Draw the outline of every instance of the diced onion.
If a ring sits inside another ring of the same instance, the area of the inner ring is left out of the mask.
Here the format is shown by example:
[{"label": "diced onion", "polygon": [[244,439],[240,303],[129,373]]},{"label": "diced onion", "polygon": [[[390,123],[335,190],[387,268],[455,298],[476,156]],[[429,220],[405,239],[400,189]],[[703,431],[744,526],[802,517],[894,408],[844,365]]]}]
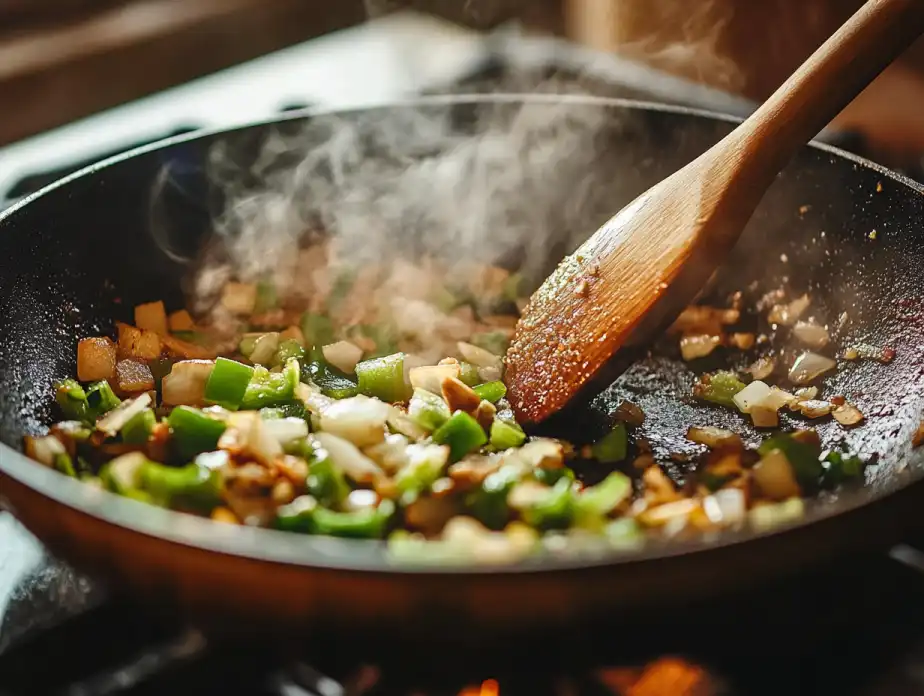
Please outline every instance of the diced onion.
[{"label": "diced onion", "polygon": [[296,386],[295,393],[296,398],[301,401],[312,414],[316,415],[320,415],[324,409],[336,402],[336,400],[323,394],[315,385],[310,384],[301,383]]},{"label": "diced onion", "polygon": [[218,443],[219,449],[226,450],[233,454],[249,456],[259,463],[269,467],[275,458],[283,454],[282,447],[265,426],[269,422],[261,418],[258,412],[252,411],[242,411],[229,414],[227,421],[227,428],[221,436]]},{"label": "diced onion", "polygon": [[401,434],[388,434],[383,441],[364,450],[364,453],[372,459],[388,474],[394,474],[406,465],[408,458],[407,448],[410,444],[408,438]]},{"label": "diced onion", "polygon": [[724,526],[735,526],[744,522],[746,515],[746,501],[744,492],[736,488],[725,488],[714,493],[703,500],[703,509],[708,519],[714,524]]},{"label": "diced onion", "polygon": [[719,428],[712,426],[701,426],[703,427],[692,426],[687,430],[686,437],[690,440],[705,445],[710,448],[731,447],[742,448],[743,444],[740,436],[729,430]]},{"label": "diced onion", "polygon": [[817,387],[813,386],[797,389],[795,393],[796,401],[803,401],[816,399],[819,391]]},{"label": "diced onion", "polygon": [[196,406],[203,403],[206,384],[214,366],[213,361],[199,360],[186,360],[174,364],[170,373],[162,379],[162,398],[163,404],[168,406],[185,405]]},{"label": "diced onion", "polygon": [[249,357],[251,362],[262,365],[269,365],[273,360],[279,347],[279,334],[275,332],[271,332],[262,335],[255,341],[253,350]]},{"label": "diced onion", "polygon": [[783,452],[777,448],[762,457],[752,469],[754,480],[765,496],[774,500],[782,500],[794,496],[799,496],[801,492],[794,476],[791,465]]},{"label": "diced onion", "polygon": [[489,351],[475,345],[465,342],[459,341],[457,345],[459,351],[464,360],[480,368],[482,367],[486,368],[495,367],[499,369],[502,367],[502,360],[500,356],[495,355]]},{"label": "diced onion", "polygon": [[689,498],[685,498],[649,508],[637,516],[638,521],[642,524],[649,527],[660,527],[666,525],[672,521],[686,522],[689,517],[700,505],[699,501]]},{"label": "diced onion", "polygon": [[547,438],[535,438],[515,451],[517,458],[532,468],[554,468],[561,465],[563,461],[563,449],[561,443],[555,440]]},{"label": "diced onion", "polygon": [[274,438],[283,446],[295,440],[309,436],[309,431],[307,422],[303,418],[287,417],[286,418],[265,420],[263,426],[269,435]]},{"label": "diced onion", "polygon": [[831,413],[836,421],[844,426],[852,426],[864,421],[864,414],[855,406],[848,402],[846,402],[838,407]]},{"label": "diced onion", "polygon": [[770,386],[760,380],[752,382],[736,394],[733,398],[734,403],[742,413],[749,413],[753,405],[760,404],[770,395],[771,391]]},{"label": "diced onion", "polygon": [[764,380],[772,374],[776,366],[775,358],[763,357],[753,363],[747,370],[755,380]]},{"label": "diced onion", "polygon": [[714,349],[722,343],[721,337],[717,335],[693,335],[691,336],[685,336],[680,339],[680,349],[682,357],[685,361],[689,361],[707,356],[712,353]]},{"label": "diced onion", "polygon": [[770,409],[777,410],[785,406],[792,406],[798,402],[797,396],[790,393],[777,387],[771,387],[769,394],[760,402],[759,406]]},{"label": "diced onion", "polygon": [[67,453],[64,446],[58,438],[52,436],[36,437],[25,437],[25,451],[27,456],[37,461],[46,466],[53,467],[57,456]]},{"label": "diced onion", "polygon": [[784,305],[777,305],[772,308],[768,316],[768,320],[770,324],[791,325],[796,322],[808,307],[811,301],[807,294],[794,300],[788,304]]},{"label": "diced onion", "polygon": [[829,415],[835,410],[835,405],[829,402],[820,400],[802,400],[797,405],[798,411],[809,418],[820,418]]},{"label": "diced onion", "polygon": [[339,341],[322,347],[323,354],[326,361],[346,373],[352,373],[355,369],[356,365],[361,359],[364,351],[358,346],[348,341]]},{"label": "diced onion", "polygon": [[800,355],[793,364],[788,375],[790,380],[794,383],[799,384],[806,384],[812,381],[821,375],[835,368],[837,363],[832,359],[812,352],[807,351]]},{"label": "diced onion", "polygon": [[443,365],[427,366],[412,368],[409,373],[409,380],[412,387],[416,389],[420,388],[437,395],[441,394],[443,380],[449,377],[458,379],[461,372],[460,364],[445,364]]},{"label": "diced onion", "polygon": [[388,405],[382,401],[361,395],[335,401],[321,411],[320,427],[322,431],[328,432],[349,441],[358,447],[367,447],[382,442],[385,436],[385,424],[389,414]]},{"label": "diced onion", "polygon": [[803,518],[805,509],[803,500],[798,497],[793,497],[783,502],[774,504],[757,506],[748,512],[748,518],[751,525],[758,530],[766,530]]},{"label": "diced onion", "polygon": [[357,483],[373,483],[383,476],[383,471],[374,461],[365,455],[352,443],[331,433],[320,432],[313,435],[318,444],[328,452],[334,463],[346,475]]},{"label": "diced onion", "polygon": [[115,436],[128,421],[138,414],[145,410],[152,402],[150,394],[146,392],[133,399],[124,401],[117,407],[98,420],[96,428],[110,436]]},{"label": "diced onion", "polygon": [[813,322],[798,321],[793,328],[793,335],[802,343],[814,349],[819,349],[827,345],[830,339],[830,335],[825,327]]},{"label": "diced onion", "polygon": [[778,410],[774,408],[770,408],[760,404],[752,406],[750,413],[752,420],[754,426],[760,428],[773,428],[779,426],[779,421]]},{"label": "diced onion", "polygon": [[423,428],[408,416],[405,412],[393,405],[389,404],[389,408],[387,420],[387,424],[394,432],[405,436],[415,441],[420,440],[428,436],[429,432]]}]

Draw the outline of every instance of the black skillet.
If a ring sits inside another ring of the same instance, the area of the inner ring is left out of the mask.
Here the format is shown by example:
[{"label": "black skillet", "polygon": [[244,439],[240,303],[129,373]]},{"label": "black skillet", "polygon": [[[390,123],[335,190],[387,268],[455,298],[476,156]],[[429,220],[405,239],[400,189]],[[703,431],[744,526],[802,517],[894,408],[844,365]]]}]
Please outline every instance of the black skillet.
[{"label": "black skillet", "polygon": [[[915,528],[924,494],[921,454],[910,447],[924,405],[924,199],[920,185],[843,152],[820,146],[806,147],[770,191],[734,256],[709,292],[719,299],[740,288],[755,294],[781,286],[811,293],[814,313],[830,322],[848,312],[843,344],[861,340],[897,351],[889,366],[872,361],[844,364],[825,383],[826,394],[849,394],[869,417],[864,425],[848,432],[832,421],[818,427],[827,444],[843,439],[862,453],[879,455],[862,489],[828,497],[809,508],[803,522],[770,533],[740,532],[707,542],[653,544],[640,551],[541,557],[507,569],[410,567],[389,561],[379,544],[230,527],[144,505],[82,485],[22,457],[21,436],[38,432],[53,418],[51,382],[74,372],[77,338],[112,332],[115,319],[130,319],[133,304],[163,298],[172,310],[183,302],[181,279],[191,271],[183,257],[196,255],[210,229],[210,215],[221,203],[204,177],[206,158],[219,142],[235,163],[252,162],[269,136],[324,132],[328,121],[298,114],[232,131],[180,137],[113,158],[56,183],[0,215],[0,493],[6,506],[57,555],[103,578],[129,596],[183,609],[196,615],[262,621],[277,627],[399,627],[420,634],[450,628],[520,633],[635,608],[645,609],[748,586],[843,554],[889,545]],[[732,119],[683,109],[615,100],[548,95],[439,98],[338,115],[349,123],[403,123],[406,153],[384,152],[376,137],[360,138],[368,158],[379,158],[385,169],[435,154],[419,120],[437,119],[457,133],[477,132],[489,118],[495,125],[527,112],[530,119],[560,118],[594,126],[582,160],[554,162],[564,179],[581,184],[580,205],[574,205],[574,185],[532,200],[524,231],[539,218],[561,229],[556,244],[548,244],[537,274],[548,269],[613,210],[696,156],[732,128]],[[759,436],[732,412],[693,404],[687,397],[695,375],[710,366],[661,357],[638,362],[598,400],[586,423],[602,422],[622,397],[636,401],[648,415],[641,432],[678,481],[687,474],[682,455],[695,451],[683,436],[689,425],[725,424],[753,441]],[[403,221],[409,235],[426,232],[426,216]]]}]

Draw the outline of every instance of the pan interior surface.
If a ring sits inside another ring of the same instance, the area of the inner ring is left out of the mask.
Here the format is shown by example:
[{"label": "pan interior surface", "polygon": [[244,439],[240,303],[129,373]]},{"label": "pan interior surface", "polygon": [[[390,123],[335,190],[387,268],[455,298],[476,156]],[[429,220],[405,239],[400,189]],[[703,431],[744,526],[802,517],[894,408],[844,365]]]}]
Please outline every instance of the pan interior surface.
[{"label": "pan interior surface", "polygon": [[[513,196],[503,213],[524,239],[506,249],[510,265],[526,264],[537,280],[625,203],[699,154],[734,127],[730,122],[688,112],[597,100],[459,98],[283,121],[174,141],[114,160],[54,186],[0,218],[0,442],[0,470],[54,499],[129,528],[214,550],[277,561],[342,568],[383,569],[389,564],[379,544],[292,536],[261,530],[228,529],[84,488],[18,456],[23,435],[38,433],[53,419],[52,382],[73,374],[78,338],[113,334],[115,320],[131,321],[134,305],[163,298],[169,310],[181,308],[217,216],[226,209],[227,189],[214,186],[214,154],[220,150],[240,181],[259,189],[260,175],[283,176],[303,163],[292,151],[283,151],[266,171],[260,162],[272,143],[327,139],[347,123],[364,162],[376,163],[375,175],[385,181],[413,161],[437,156],[447,129],[462,142],[489,126],[494,133],[518,134],[518,123],[547,123],[583,140],[578,161],[557,163],[563,179],[578,177],[580,190],[544,185],[540,200],[527,191]],[[868,417],[863,425],[847,431],[833,421],[817,426],[826,445],[843,440],[862,455],[879,457],[862,490],[824,498],[806,519],[847,511],[918,480],[923,459],[910,445],[924,406],[924,230],[924,196],[912,183],[829,149],[807,147],[776,181],[734,252],[707,293],[718,301],[741,289],[757,295],[780,287],[812,297],[812,313],[823,323],[834,323],[846,314],[845,341],[891,347],[897,352],[891,365],[866,360],[844,364],[826,383],[826,394],[847,393]],[[640,431],[673,478],[682,483],[697,449],[684,435],[690,425],[715,425],[739,431],[752,444],[761,436],[733,411],[693,403],[689,396],[696,376],[716,367],[706,360],[688,364],[678,358],[647,356],[636,363],[596,400],[585,421],[600,426],[624,398],[639,404],[647,415]],[[364,200],[370,248],[382,242],[418,247],[433,231],[434,219],[378,210],[373,190]],[[685,553],[704,544],[683,542],[593,558],[593,565]],[[473,171],[488,183],[467,196],[490,190],[491,177],[501,175],[475,156]],[[525,568],[565,568],[588,560],[568,558],[526,563]],[[405,138],[382,149],[381,122],[391,123]],[[555,230],[537,242],[526,231],[541,219],[544,230]],[[516,148],[527,158],[535,144],[525,137]],[[816,425],[786,416],[783,426]],[[427,138],[431,125],[439,124],[441,138]],[[749,538],[745,533],[727,536],[729,543]]]}]

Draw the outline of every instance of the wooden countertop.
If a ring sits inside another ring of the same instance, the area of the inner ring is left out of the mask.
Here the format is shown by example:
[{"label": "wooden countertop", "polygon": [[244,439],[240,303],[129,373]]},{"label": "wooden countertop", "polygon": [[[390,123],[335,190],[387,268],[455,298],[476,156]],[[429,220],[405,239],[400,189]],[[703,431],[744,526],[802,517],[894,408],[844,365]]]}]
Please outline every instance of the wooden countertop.
[{"label": "wooden countertop", "polygon": [[362,21],[366,14],[361,0],[154,0],[107,0],[93,5],[95,12],[61,12],[62,21],[48,22],[50,10],[10,30],[12,14],[3,15],[0,3],[0,102],[4,107],[0,116],[0,144],[11,142],[99,111],[346,26]]}]

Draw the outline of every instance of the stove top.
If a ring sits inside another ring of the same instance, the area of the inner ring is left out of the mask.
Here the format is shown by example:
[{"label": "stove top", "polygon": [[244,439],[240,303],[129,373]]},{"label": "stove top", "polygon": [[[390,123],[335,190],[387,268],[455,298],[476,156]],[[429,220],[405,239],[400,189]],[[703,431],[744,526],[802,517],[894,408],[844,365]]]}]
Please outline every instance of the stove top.
[{"label": "stove top", "polygon": [[[529,696],[775,694],[924,694],[924,556],[912,543],[874,557],[857,558],[820,572],[686,609],[677,615],[659,615],[637,627],[619,624],[581,635],[538,637],[531,645],[514,646],[490,664],[449,655],[390,654],[384,649],[393,642],[383,635],[381,652],[368,654],[324,645],[323,636],[311,646],[236,644],[155,618],[111,598],[104,589],[56,561],[11,516],[0,512],[0,696],[124,694],[262,694],[326,696],[407,695]],[[486,37],[416,15],[400,15],[298,46],[0,149],[0,207],[90,162],[176,133],[241,124],[292,108],[365,106],[427,92],[556,89],[671,102],[746,116],[754,105],[611,56],[597,55],[554,40],[524,36],[508,28]],[[825,133],[824,137],[862,152],[862,143],[843,134]]]}]

